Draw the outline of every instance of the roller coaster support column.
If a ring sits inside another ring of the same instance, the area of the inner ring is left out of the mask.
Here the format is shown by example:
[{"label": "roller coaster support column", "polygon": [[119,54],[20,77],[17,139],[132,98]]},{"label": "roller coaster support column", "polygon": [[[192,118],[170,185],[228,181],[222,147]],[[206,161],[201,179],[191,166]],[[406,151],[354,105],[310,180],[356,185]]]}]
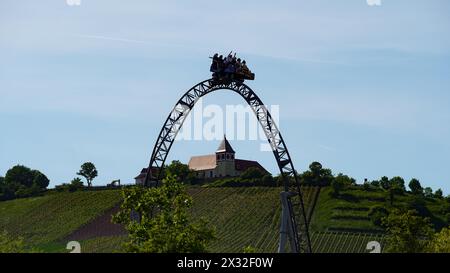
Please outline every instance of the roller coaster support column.
[{"label": "roller coaster support column", "polygon": [[294,196],[298,193],[292,192],[281,192],[280,196],[281,198],[282,211],[281,214],[280,238],[279,244],[278,253],[285,253],[287,240],[289,240],[292,253],[297,253],[297,250],[295,246],[295,242],[294,237],[295,236],[292,226],[293,228],[292,217],[291,219],[292,211],[291,213],[292,208],[291,203],[289,198]]}]

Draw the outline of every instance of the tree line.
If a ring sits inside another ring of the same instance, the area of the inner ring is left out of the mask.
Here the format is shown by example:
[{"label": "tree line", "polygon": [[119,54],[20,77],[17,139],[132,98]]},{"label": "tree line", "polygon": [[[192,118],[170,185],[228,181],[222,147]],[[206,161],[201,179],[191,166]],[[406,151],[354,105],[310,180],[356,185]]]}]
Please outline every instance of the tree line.
[{"label": "tree line", "polygon": [[[39,170],[35,170],[23,165],[15,165],[7,171],[4,177],[0,175],[0,201],[11,200],[17,198],[31,197],[40,195],[46,191],[50,183],[50,181],[46,175]],[[77,173],[77,175],[84,177],[86,180],[88,187],[91,187],[93,179],[99,174],[94,164],[90,162],[87,162],[81,165],[80,169]],[[61,191],[74,191],[84,187],[83,181],[79,178],[75,178],[69,183],[64,183],[55,187],[56,190]]]}]

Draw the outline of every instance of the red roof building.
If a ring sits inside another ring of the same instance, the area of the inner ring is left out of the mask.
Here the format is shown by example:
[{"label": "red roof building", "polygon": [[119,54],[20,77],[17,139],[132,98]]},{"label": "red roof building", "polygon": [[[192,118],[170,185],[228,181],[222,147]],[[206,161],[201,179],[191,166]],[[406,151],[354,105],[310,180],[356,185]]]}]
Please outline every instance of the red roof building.
[{"label": "red roof building", "polygon": [[[250,160],[238,159],[235,158],[235,152],[225,135],[224,138],[215,153],[215,154],[196,156],[191,157],[188,164],[189,168],[195,171],[199,179],[210,179],[224,177],[234,177],[238,176],[243,172],[252,167],[257,168],[266,173],[269,173],[259,162]],[[147,172],[147,168],[144,168],[139,175],[135,177],[136,184],[143,184]]]},{"label": "red roof building", "polygon": [[196,172],[198,178],[204,178],[206,179],[224,177],[236,177],[249,168],[254,167],[259,169],[264,172],[269,173],[257,161],[238,159],[235,158],[235,152],[225,135],[224,138],[220,144],[215,154],[199,156],[192,156],[188,164],[190,169]]}]

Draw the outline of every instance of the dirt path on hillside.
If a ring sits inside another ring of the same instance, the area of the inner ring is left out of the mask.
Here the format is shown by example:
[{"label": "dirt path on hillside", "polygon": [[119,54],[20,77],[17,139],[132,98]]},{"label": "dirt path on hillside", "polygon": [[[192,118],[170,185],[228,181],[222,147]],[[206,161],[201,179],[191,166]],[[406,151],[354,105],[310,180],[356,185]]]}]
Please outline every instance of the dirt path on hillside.
[{"label": "dirt path on hillside", "polygon": [[85,240],[98,237],[113,236],[117,236],[126,235],[127,233],[125,229],[122,225],[115,224],[111,222],[112,216],[118,212],[120,208],[119,204],[114,207],[106,211],[101,215],[95,218],[90,222],[79,228],[65,238],[65,240],[71,241],[73,240],[77,241],[81,240]]}]

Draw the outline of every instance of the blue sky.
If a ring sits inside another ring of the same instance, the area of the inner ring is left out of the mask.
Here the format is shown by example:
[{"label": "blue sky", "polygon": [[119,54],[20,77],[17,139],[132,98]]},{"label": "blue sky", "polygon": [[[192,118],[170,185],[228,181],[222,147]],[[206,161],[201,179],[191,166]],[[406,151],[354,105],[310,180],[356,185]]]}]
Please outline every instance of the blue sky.
[{"label": "blue sky", "polygon": [[[93,184],[102,185],[118,178],[127,184],[148,162],[152,148],[164,120],[178,98],[194,84],[209,77],[209,56],[216,52],[236,51],[245,58],[256,75],[256,81],[248,83],[266,104],[279,105],[281,131],[299,172],[305,170],[311,161],[317,160],[336,173],[343,172],[359,180],[400,175],[408,181],[415,176],[426,186],[444,189],[445,194],[450,194],[450,25],[450,1],[382,0],[381,6],[368,6],[365,0],[325,1],[212,1],[114,1],[81,0],[80,6],[68,6],[65,0],[39,1],[1,0],[0,8],[0,176],[15,164],[23,164],[42,171],[50,178],[52,186],[70,181],[84,161],[93,161],[97,166],[100,174]],[[178,159],[186,162],[191,155],[207,154],[215,151],[219,141],[179,141],[174,144],[169,160]],[[261,141],[231,141],[238,157],[257,160],[275,174],[276,168],[272,153],[258,151]],[[204,104],[243,104],[243,100],[232,93],[222,91],[204,98]]]}]

